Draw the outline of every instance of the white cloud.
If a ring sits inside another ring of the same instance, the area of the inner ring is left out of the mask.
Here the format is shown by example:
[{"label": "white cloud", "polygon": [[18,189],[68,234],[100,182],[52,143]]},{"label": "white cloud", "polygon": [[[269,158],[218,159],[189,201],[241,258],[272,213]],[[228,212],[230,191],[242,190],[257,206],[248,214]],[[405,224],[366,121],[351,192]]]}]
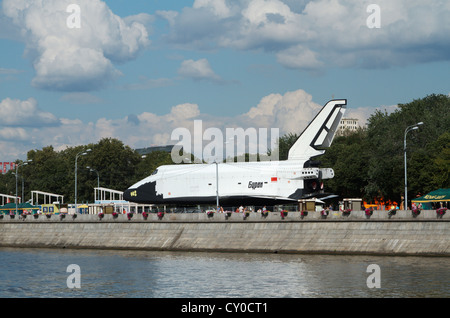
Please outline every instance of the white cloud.
[{"label": "white cloud", "polygon": [[294,1],[290,0],[250,0],[222,1],[197,0],[192,7],[175,14],[170,14],[168,18],[171,28],[168,40],[177,45],[198,49],[232,48],[238,50],[248,50],[261,49],[271,54],[275,54],[279,63],[285,67],[307,70],[337,66],[342,67],[387,67],[450,59],[450,24],[446,22],[450,13],[449,1],[440,1],[426,2],[422,0],[380,0],[375,3],[381,8],[381,29],[370,29],[366,22],[371,13],[366,11],[371,1],[337,0]]},{"label": "white cloud", "polygon": [[288,68],[299,69],[317,69],[322,67],[324,63],[317,59],[317,53],[314,52],[306,48],[301,45],[296,45],[298,46],[291,47],[278,53],[277,54],[277,61],[282,65]]},{"label": "white cloud", "polygon": [[44,125],[53,126],[58,126],[61,122],[51,113],[42,111],[38,107],[37,101],[33,98],[23,101],[15,99],[6,98],[0,102],[0,124],[7,126],[20,126],[35,127]]},{"label": "white cloud", "polygon": [[183,61],[178,71],[179,75],[196,80],[207,80],[220,81],[220,77],[216,74],[215,74],[210,65],[207,59],[202,59],[195,61],[190,59]]},{"label": "white cloud", "polygon": [[194,9],[205,8],[209,10],[215,14],[215,15],[220,17],[223,18],[229,17],[231,13],[231,11],[226,2],[226,0],[195,0],[193,6]]},{"label": "white cloud", "polygon": [[3,0],[3,11],[5,16],[11,19],[13,25],[21,31],[22,39],[26,45],[26,55],[32,60],[36,75],[32,82],[35,87],[51,90],[66,91],[87,91],[101,88],[122,74],[113,66],[114,62],[125,62],[136,58],[141,51],[149,45],[148,32],[144,24],[149,23],[149,16],[144,14],[128,17],[123,19],[113,13],[103,1],[97,0],[80,0],[76,2],[81,8],[80,16],[81,28],[69,28],[66,22],[71,13],[67,13],[66,8],[74,2],[70,0],[47,0],[43,1],[25,0]]},{"label": "white cloud", "polygon": [[23,141],[28,140],[29,136],[25,129],[16,127],[8,127],[0,129],[0,140],[9,141],[15,141],[20,140],[18,141]]},{"label": "white cloud", "polygon": [[253,127],[270,128],[280,128],[280,134],[291,133],[301,133],[307,125],[315,116],[322,106],[312,101],[312,96],[303,90],[296,90],[298,91],[288,92],[283,95],[277,94],[272,94],[263,98],[257,106],[250,109],[250,111],[240,116],[240,122],[243,123],[249,122]]}]

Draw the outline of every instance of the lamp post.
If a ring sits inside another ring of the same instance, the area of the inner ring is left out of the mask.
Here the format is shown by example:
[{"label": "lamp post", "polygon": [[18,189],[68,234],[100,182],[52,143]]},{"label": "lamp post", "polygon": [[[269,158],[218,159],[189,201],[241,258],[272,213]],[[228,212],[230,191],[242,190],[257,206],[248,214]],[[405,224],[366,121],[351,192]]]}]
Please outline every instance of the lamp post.
[{"label": "lamp post", "polygon": [[419,126],[424,124],[422,123],[424,122],[420,122],[418,123],[410,126],[406,128],[404,135],[404,158],[405,182],[405,197],[404,195],[405,203],[405,210],[409,209],[408,208],[407,185],[407,154],[406,137],[408,132],[419,129]]},{"label": "lamp post", "polygon": [[[21,166],[27,165],[28,163],[32,162],[32,160],[28,160],[28,161],[17,164],[16,165],[16,170],[15,174],[16,184],[15,203],[16,209],[15,213],[18,214],[18,203],[17,205],[18,197],[18,168]],[[22,194],[22,198],[23,200],[23,196]]]},{"label": "lamp post", "polygon": [[21,179],[22,185],[22,201],[24,198],[24,179],[23,174],[21,177],[22,181]]},{"label": "lamp post", "polygon": [[219,187],[218,170],[218,163],[219,162],[215,161],[216,167],[216,210],[219,206]]},{"label": "lamp post", "polygon": [[88,152],[92,151],[91,149],[87,149],[86,151],[81,152],[76,155],[75,164],[75,213],[77,213],[77,160],[79,156],[83,156],[88,154]]},{"label": "lamp post", "polygon": [[90,170],[92,172],[96,172],[97,176],[97,188],[100,188],[99,183],[99,173],[98,171],[94,169],[89,166],[85,167]]}]

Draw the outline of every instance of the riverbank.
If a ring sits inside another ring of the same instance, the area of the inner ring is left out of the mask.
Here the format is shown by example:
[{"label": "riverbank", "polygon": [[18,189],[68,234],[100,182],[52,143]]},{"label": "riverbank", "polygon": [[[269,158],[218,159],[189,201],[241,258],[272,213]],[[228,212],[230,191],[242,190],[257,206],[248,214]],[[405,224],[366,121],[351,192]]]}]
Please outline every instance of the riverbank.
[{"label": "riverbank", "polygon": [[260,213],[251,213],[244,221],[244,215],[233,212],[229,218],[226,214],[215,214],[210,218],[206,213],[166,214],[160,220],[156,214],[149,214],[146,220],[142,214],[135,214],[129,221],[126,215],[119,215],[116,219],[111,215],[106,215],[101,219],[96,215],[79,215],[75,218],[67,214],[63,220],[57,215],[53,215],[49,218],[42,214],[36,219],[32,216],[22,219],[6,216],[0,220],[0,247],[30,247],[149,250],[277,253],[358,254],[386,255],[443,256],[450,256],[450,218],[448,213],[438,220],[435,211],[424,211],[416,218],[411,217],[411,211],[399,211],[389,219],[386,211],[375,211],[369,220],[362,211],[354,211],[347,217],[340,212],[331,212],[326,219],[321,219],[320,212],[310,212],[303,220],[299,212],[291,212],[283,219],[279,212],[272,212],[264,219]]}]

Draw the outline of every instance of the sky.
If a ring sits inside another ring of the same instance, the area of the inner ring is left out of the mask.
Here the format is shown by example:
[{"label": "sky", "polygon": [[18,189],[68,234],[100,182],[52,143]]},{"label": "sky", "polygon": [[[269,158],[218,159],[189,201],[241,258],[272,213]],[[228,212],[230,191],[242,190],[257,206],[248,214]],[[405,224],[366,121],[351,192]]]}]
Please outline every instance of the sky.
[{"label": "sky", "polygon": [[301,132],[322,106],[332,99],[348,99],[346,117],[357,118],[362,125],[376,109],[392,112],[398,103],[407,103],[431,94],[450,94],[450,0],[313,0],[192,0],[188,1],[158,0],[1,0],[0,5],[0,161],[24,160],[28,151],[52,145],[57,150],[97,142],[103,138],[116,138],[133,148],[176,144],[171,135],[178,127],[193,131],[195,120],[202,120],[203,128],[213,127],[225,132],[226,128],[278,128],[280,134]]}]

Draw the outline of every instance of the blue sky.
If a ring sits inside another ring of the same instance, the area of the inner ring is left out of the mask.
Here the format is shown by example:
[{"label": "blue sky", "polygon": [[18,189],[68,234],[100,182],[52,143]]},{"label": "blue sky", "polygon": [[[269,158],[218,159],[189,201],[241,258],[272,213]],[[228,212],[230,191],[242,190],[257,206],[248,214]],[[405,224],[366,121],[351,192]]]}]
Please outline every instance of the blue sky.
[{"label": "blue sky", "polygon": [[[176,143],[170,140],[171,132],[178,127],[192,128],[194,119],[202,119],[205,127],[254,127],[279,128],[281,134],[291,132],[299,133],[326,102],[333,98],[348,100],[347,116],[357,117],[363,123],[375,109],[393,111],[398,103],[406,103],[433,93],[450,94],[450,1],[426,1],[388,0],[372,1],[326,0],[198,0],[194,1],[120,0],[103,1],[97,0],[2,0],[0,10],[0,162],[26,158],[27,151],[52,145],[57,149],[95,142],[106,137],[117,138],[134,148]],[[79,5],[80,28],[68,28],[67,19],[73,12],[65,12],[70,3]],[[368,28],[367,21],[376,11],[367,11],[369,4],[378,4],[380,28]]]}]

